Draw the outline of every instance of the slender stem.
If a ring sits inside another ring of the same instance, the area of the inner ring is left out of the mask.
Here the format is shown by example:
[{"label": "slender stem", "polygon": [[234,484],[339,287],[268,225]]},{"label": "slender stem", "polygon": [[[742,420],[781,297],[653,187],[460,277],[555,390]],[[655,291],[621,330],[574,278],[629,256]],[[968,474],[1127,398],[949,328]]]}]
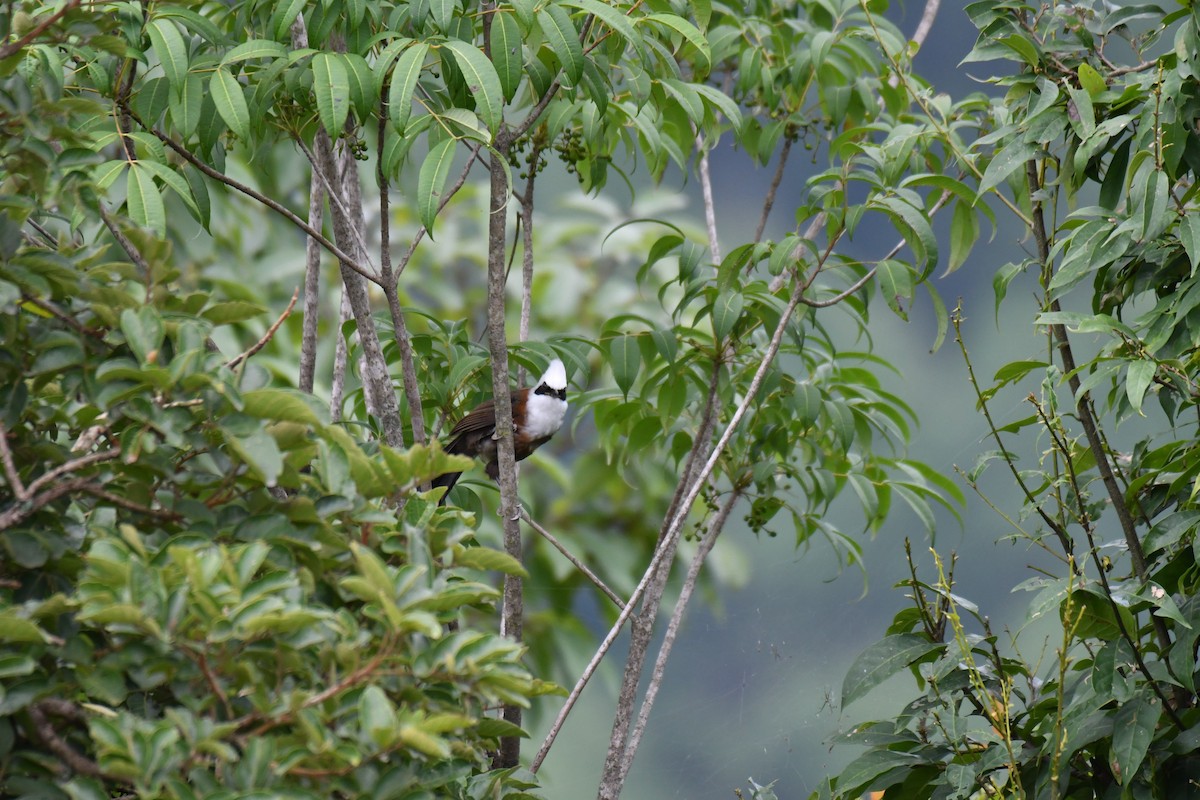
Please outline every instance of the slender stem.
[{"label": "slender stem", "polygon": [[714,263],[719,264],[722,259],[717,229],[717,223],[710,171],[709,152],[704,146],[703,137],[698,130],[695,135],[695,141],[699,157],[698,169],[702,192],[706,227],[709,240],[710,254]]},{"label": "slender stem", "polygon": [[940,0],[926,0],[926,4],[920,21],[916,30],[913,35],[911,40],[918,48],[923,44],[932,28],[940,5]]},{"label": "slender stem", "polygon": [[735,489],[724,501],[711,521],[690,565],[657,656],[638,715],[637,721],[630,735],[623,761],[618,793],[623,786],[638,749],[665,673],[666,662],[675,643],[682,620],[696,586],[700,570],[726,523],[734,506],[741,497],[741,490]]},{"label": "slender stem", "polygon": [[782,180],[788,160],[793,142],[785,133],[783,146],[780,152],[775,172],[770,183],[758,224],[755,232],[754,243],[759,243],[762,239],[768,219],[774,204],[778,188]]},{"label": "slender stem", "polygon": [[[1101,441],[1091,408],[1090,392],[1080,392],[1081,382],[1079,378],[1073,352],[1065,326],[1060,324],[1050,326],[1058,345],[1059,353],[1072,395],[1076,400],[1076,409],[1098,469],[1120,523],[1136,574],[1143,583],[1149,579],[1144,553],[1130,511],[1114,475],[1110,461]],[[1044,269],[1050,269],[1050,245],[1045,226],[1040,182],[1036,162],[1030,160],[1025,166],[1033,208],[1031,229],[1037,246],[1039,260]],[[1054,312],[1062,311],[1057,299],[1051,302],[1050,309]],[[1160,642],[1166,648],[1169,644],[1169,640]]]},{"label": "slender stem", "polygon": [[270,341],[294,308],[299,296],[300,288],[296,287],[290,302],[284,311],[257,342],[245,351],[227,362],[226,366],[231,369],[235,368],[241,363],[258,352]]},{"label": "slender stem", "polygon": [[[321,252],[319,243],[309,235],[305,240],[305,260],[304,301],[299,379],[299,387],[303,392],[312,393],[314,389],[318,338],[320,297],[320,272]],[[308,223],[314,230],[322,227],[324,195],[324,190],[315,172],[310,179],[310,197]]]},{"label": "slender stem", "polygon": [[532,518],[525,509],[521,508],[519,513],[522,520],[557,550],[620,609],[624,609],[626,603],[609,587],[581,560],[575,556],[552,534]]},{"label": "slender stem", "polygon": [[305,220],[275,200],[209,166],[190,151],[177,143],[164,133],[156,128],[142,124],[145,128],[171,149],[207,176],[253,199],[282,216],[317,242],[330,253],[339,259],[340,263],[373,283],[379,284],[379,277],[328,239]]}]

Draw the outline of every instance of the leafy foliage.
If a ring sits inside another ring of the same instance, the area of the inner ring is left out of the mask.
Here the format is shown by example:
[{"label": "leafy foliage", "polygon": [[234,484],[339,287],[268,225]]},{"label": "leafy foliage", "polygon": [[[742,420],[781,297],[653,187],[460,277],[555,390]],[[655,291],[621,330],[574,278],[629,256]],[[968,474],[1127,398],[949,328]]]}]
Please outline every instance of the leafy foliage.
[{"label": "leafy foliage", "polygon": [[[1153,5],[1059,4],[1043,7],[979,1],[968,8],[981,33],[968,61],[1006,60],[1015,73],[994,79],[1004,90],[979,118],[980,138],[962,141],[945,126],[945,145],[974,186],[966,202],[1002,201],[1025,225],[1035,251],[1028,261],[1003,267],[995,278],[997,310],[1015,277],[1029,271],[1039,287],[1040,306],[1030,315],[1059,363],[1033,360],[1010,363],[998,371],[992,385],[975,385],[997,445],[966,478],[971,485],[988,464],[1007,466],[1027,502],[1011,519],[1020,535],[1054,556],[1059,567],[1017,587],[1034,592],[1028,618],[1057,622],[1050,658],[1029,661],[1031,647],[1009,642],[992,630],[986,615],[963,597],[939,558],[936,580],[909,580],[914,606],[898,612],[887,636],[860,656],[843,685],[843,702],[852,703],[884,679],[910,668],[920,690],[896,717],[859,725],[842,739],[866,750],[813,797],[960,798],[983,796],[1067,798],[1191,796],[1196,791],[1196,525],[1195,355],[1197,342],[1196,195],[1200,142],[1195,127],[1200,19],[1190,7],[1169,12]],[[1033,385],[1030,414],[1014,421],[992,420],[990,409],[997,394]],[[1040,453],[1033,467],[1016,465],[1026,444]],[[951,120],[975,108],[970,102],[950,109]],[[1112,54],[1123,47],[1133,56],[1126,62]],[[1012,435],[1037,432],[1037,444]]]},{"label": "leafy foliage", "polygon": [[[443,454],[427,434],[481,400],[490,359],[471,328],[486,285],[478,266],[503,263],[505,236],[483,241],[476,222],[520,204],[526,253],[566,254],[540,281],[577,281],[579,300],[539,303],[532,340],[498,350],[527,370],[561,356],[582,392],[575,408],[595,425],[596,446],[578,457],[547,519],[596,555],[607,528],[631,534],[610,580],[629,591],[664,540],[651,512],[701,487],[706,504],[691,520],[719,532],[731,504],[745,501],[753,530],[826,537],[848,562],[857,560],[858,543],[828,522],[827,509],[849,487],[874,531],[899,499],[931,528],[931,504],[962,499],[956,487],[903,454],[917,419],[878,375],[880,359],[839,345],[827,317],[836,312],[861,336],[875,296],[903,317],[919,286],[928,286],[944,333],[948,317],[928,279],[941,259],[928,217],[955,201],[954,269],[974,242],[973,191],[946,172],[942,126],[916,119],[910,84],[889,82],[888,59],[903,43],[871,3],[720,4],[517,0],[480,9],[446,1],[279,3],[10,4],[0,15],[7,36],[0,50],[0,336],[0,457],[5,487],[0,503],[0,769],[6,789],[23,796],[204,798],[231,791],[319,797],[532,796],[537,777],[492,756],[522,731],[492,712],[551,692],[564,671],[549,630],[579,627],[569,602],[584,581],[555,567],[546,554],[494,550],[495,526],[468,485],[451,511],[419,492],[432,476],[469,466]],[[640,167],[654,180],[693,167],[725,136],[758,163],[784,162],[792,144],[820,145],[828,161],[793,214],[798,228],[778,241],[742,240],[722,258],[717,240],[667,222],[630,237],[610,261],[596,257],[599,222],[533,236],[533,184],[552,152],[588,193]],[[276,263],[301,256],[297,229],[335,258],[352,317],[325,324],[336,351],[327,404],[289,387],[315,362],[320,264],[307,275],[304,333],[278,315],[295,274]],[[499,580],[529,573],[544,586],[523,645],[493,632]],[[358,159],[375,168],[383,242],[377,259],[368,251]],[[897,248],[868,262],[843,247],[869,219],[896,230]],[[486,158],[493,195],[484,209],[467,177]],[[332,228],[291,208],[306,191],[317,211],[328,194]],[[620,303],[595,301],[612,275],[622,277]],[[391,225],[412,245],[393,265]],[[383,293],[387,310],[373,315],[366,283]],[[527,488],[539,510],[551,491]]]}]

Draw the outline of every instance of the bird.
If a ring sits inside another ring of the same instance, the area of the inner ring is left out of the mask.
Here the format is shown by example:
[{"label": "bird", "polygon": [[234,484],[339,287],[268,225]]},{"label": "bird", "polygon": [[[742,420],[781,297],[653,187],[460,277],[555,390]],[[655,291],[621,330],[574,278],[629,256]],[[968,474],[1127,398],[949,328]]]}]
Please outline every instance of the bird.
[{"label": "bird", "polygon": [[[514,430],[514,453],[517,461],[523,460],[553,436],[561,427],[568,407],[566,396],[567,379],[563,362],[556,357],[550,363],[536,386],[523,388],[512,393],[512,415]],[[493,481],[498,481],[498,464],[497,443],[494,437],[496,425],[495,407],[493,398],[479,405],[456,423],[450,433],[450,440],[444,451],[453,454],[470,456],[484,461],[486,473]],[[446,498],[462,473],[454,472],[439,476],[432,481],[432,487],[445,486],[446,490],[438,504],[445,504]]]}]

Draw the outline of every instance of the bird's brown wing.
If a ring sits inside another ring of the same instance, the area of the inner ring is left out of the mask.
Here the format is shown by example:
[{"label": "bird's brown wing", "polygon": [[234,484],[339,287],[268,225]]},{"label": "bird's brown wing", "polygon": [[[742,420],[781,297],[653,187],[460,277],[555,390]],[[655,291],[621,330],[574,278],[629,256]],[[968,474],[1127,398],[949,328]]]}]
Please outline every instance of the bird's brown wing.
[{"label": "bird's brown wing", "polygon": [[492,400],[488,400],[477,407],[457,422],[451,430],[450,435],[453,443],[474,438],[480,434],[491,434],[495,426],[494,404]]}]

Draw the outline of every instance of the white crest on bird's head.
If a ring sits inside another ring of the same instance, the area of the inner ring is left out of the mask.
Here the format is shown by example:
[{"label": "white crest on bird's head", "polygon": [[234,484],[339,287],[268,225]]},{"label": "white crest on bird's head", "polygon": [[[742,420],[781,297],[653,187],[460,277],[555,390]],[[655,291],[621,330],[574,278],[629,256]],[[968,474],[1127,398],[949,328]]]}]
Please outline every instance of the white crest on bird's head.
[{"label": "white crest on bird's head", "polygon": [[565,390],[567,386],[567,379],[563,362],[560,359],[556,358],[550,362],[546,371],[540,379],[540,384],[544,384],[550,388],[558,391]]}]

